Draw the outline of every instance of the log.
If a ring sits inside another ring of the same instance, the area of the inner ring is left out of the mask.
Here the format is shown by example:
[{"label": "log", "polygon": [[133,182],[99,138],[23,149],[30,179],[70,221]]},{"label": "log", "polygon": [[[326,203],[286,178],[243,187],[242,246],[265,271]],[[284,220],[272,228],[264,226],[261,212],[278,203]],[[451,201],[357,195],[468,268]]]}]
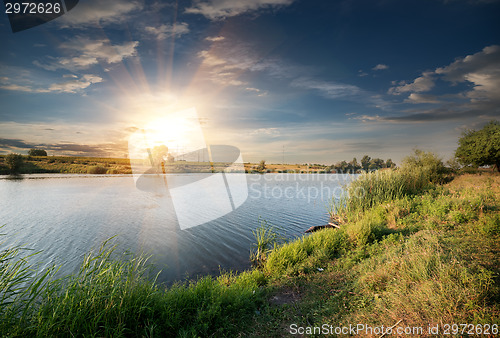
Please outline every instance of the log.
[{"label": "log", "polygon": [[305,233],[309,233],[313,232],[326,228],[339,228],[341,227],[337,224],[331,222],[326,225],[311,226],[310,228],[305,231]]}]

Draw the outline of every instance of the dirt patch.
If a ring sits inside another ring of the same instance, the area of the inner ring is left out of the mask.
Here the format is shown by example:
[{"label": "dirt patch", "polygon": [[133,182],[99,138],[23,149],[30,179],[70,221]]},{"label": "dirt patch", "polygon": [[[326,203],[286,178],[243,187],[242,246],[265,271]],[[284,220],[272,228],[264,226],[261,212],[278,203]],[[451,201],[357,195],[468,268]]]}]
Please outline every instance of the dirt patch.
[{"label": "dirt patch", "polygon": [[292,304],[297,302],[301,300],[302,296],[298,288],[296,288],[287,287],[282,289],[277,293],[275,294],[270,297],[269,302],[272,305],[280,306],[283,305]]}]

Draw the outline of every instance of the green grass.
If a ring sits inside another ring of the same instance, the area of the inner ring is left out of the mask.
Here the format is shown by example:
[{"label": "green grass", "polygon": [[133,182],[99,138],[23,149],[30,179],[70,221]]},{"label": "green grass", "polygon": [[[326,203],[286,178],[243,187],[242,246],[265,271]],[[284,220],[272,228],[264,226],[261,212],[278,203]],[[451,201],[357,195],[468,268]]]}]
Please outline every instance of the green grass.
[{"label": "green grass", "polygon": [[1,257],[0,293],[2,304],[0,311],[0,335],[10,337],[43,336],[148,336],[230,336],[241,328],[240,321],[252,316],[263,299],[262,292],[259,287],[263,281],[261,272],[256,271],[239,274],[226,273],[217,278],[206,277],[196,281],[175,285],[167,289],[157,285],[149,272],[147,258],[140,256],[113,257],[114,247],[105,242],[99,250],[86,256],[77,274],[58,279],[54,279],[54,269],[49,269],[41,275],[32,275],[25,257],[18,257],[19,249],[5,250]]},{"label": "green grass", "polygon": [[[460,175],[447,185],[423,184],[420,190],[411,190],[391,198],[381,198],[370,207],[355,210],[355,215],[347,215],[340,229],[326,229],[278,247],[269,253],[263,270],[270,281],[267,287],[270,293],[269,302],[260,316],[254,318],[253,329],[245,336],[282,336],[288,334],[292,322],[303,327],[327,324],[335,326],[362,323],[373,326],[426,327],[446,323],[500,324],[500,174]],[[370,182],[384,186],[385,182],[376,182],[385,178],[392,180],[391,173],[367,178],[361,183]],[[384,192],[373,198],[388,195]],[[277,305],[274,299],[283,299]]]},{"label": "green grass", "polygon": [[32,253],[18,248],[5,250],[0,255],[0,335],[16,337],[33,336],[176,336],[181,337],[204,336],[287,336],[292,323],[300,326],[343,325],[362,323],[373,326],[427,327],[431,325],[449,323],[500,324],[500,174],[458,175],[451,183],[440,185],[430,182],[438,178],[420,167],[410,170],[385,171],[360,177],[351,187],[368,189],[368,193],[359,198],[351,194],[340,203],[333,204],[332,214],[342,220],[340,229],[325,229],[287,243],[280,242],[279,229],[264,222],[254,232],[256,243],[253,257],[259,260],[252,270],[237,274],[225,272],[218,277],[207,277],[166,288],[155,283],[146,258],[142,256],[118,256],[109,243],[86,257],[78,274],[59,279],[53,278],[56,267],[37,273],[24,256]]}]

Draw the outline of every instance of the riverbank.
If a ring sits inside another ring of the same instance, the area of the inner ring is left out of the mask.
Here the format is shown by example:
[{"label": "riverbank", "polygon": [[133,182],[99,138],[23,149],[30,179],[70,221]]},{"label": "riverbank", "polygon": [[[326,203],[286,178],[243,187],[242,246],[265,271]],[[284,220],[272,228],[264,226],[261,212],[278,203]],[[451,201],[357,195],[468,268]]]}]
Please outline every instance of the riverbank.
[{"label": "riverbank", "polygon": [[[29,156],[23,155],[23,162],[18,173],[25,174],[58,173],[63,174],[67,173],[80,174],[132,174],[132,167],[128,158],[110,158],[67,156]],[[246,173],[324,173],[330,172],[329,166],[317,164],[313,165],[301,164],[266,164],[266,169],[262,172],[256,169],[259,164],[246,162],[244,166]],[[232,163],[216,163],[212,165],[208,162],[188,162],[182,161],[178,161],[165,163],[165,170],[170,173],[197,172],[211,172],[213,167],[217,169],[228,167]],[[8,175],[9,171],[5,163],[5,155],[0,155],[0,175]]]},{"label": "riverbank", "polygon": [[[359,324],[374,327],[422,327],[423,331],[438,325],[442,336],[446,324],[460,323],[481,324],[498,325],[500,316],[500,247],[498,235],[500,231],[500,178],[499,174],[462,175],[443,185],[427,183],[439,179],[421,171],[407,172],[401,170],[370,174],[356,186],[369,190],[369,194],[351,197],[353,204],[332,205],[332,213],[338,217],[342,229],[325,229],[291,242],[273,245],[273,236],[265,236],[260,242],[259,264],[255,269],[239,274],[225,273],[217,278],[206,277],[198,281],[172,287],[167,290],[154,283],[154,276],[149,275],[147,261],[141,258],[127,258],[113,253],[109,245],[85,260],[79,274],[59,280],[50,280],[51,270],[30,280],[30,267],[14,259],[24,254],[21,250],[2,253],[0,271],[1,334],[12,337],[89,335],[110,336],[286,336],[292,333],[307,333],[315,327],[327,329]],[[29,288],[22,288],[22,282],[28,282]]]}]

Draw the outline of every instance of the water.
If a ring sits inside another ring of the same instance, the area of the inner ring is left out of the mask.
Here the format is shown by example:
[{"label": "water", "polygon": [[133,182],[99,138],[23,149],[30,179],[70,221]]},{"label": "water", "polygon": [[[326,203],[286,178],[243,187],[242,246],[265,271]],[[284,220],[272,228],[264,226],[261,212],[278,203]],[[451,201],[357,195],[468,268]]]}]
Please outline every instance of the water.
[{"label": "water", "polygon": [[195,278],[200,275],[217,274],[221,269],[242,270],[250,267],[249,256],[254,241],[252,230],[259,226],[259,218],[282,228],[283,235],[290,239],[303,234],[310,226],[326,224],[328,220],[327,205],[333,194],[338,196],[350,177],[336,174],[270,174],[266,175],[247,175],[248,189],[248,198],[242,206],[230,213],[205,224],[180,231],[170,195],[137,190],[132,176],[110,175],[26,175],[20,180],[0,178],[0,225],[6,224],[0,232],[8,235],[0,237],[0,249],[14,245],[18,245],[42,251],[32,259],[43,263],[42,267],[53,264],[62,265],[60,273],[65,274],[76,272],[84,255],[110,237],[117,235],[114,240],[118,245],[117,252],[129,251],[150,253],[156,266],[163,270],[159,281],[168,283],[188,277]]}]

